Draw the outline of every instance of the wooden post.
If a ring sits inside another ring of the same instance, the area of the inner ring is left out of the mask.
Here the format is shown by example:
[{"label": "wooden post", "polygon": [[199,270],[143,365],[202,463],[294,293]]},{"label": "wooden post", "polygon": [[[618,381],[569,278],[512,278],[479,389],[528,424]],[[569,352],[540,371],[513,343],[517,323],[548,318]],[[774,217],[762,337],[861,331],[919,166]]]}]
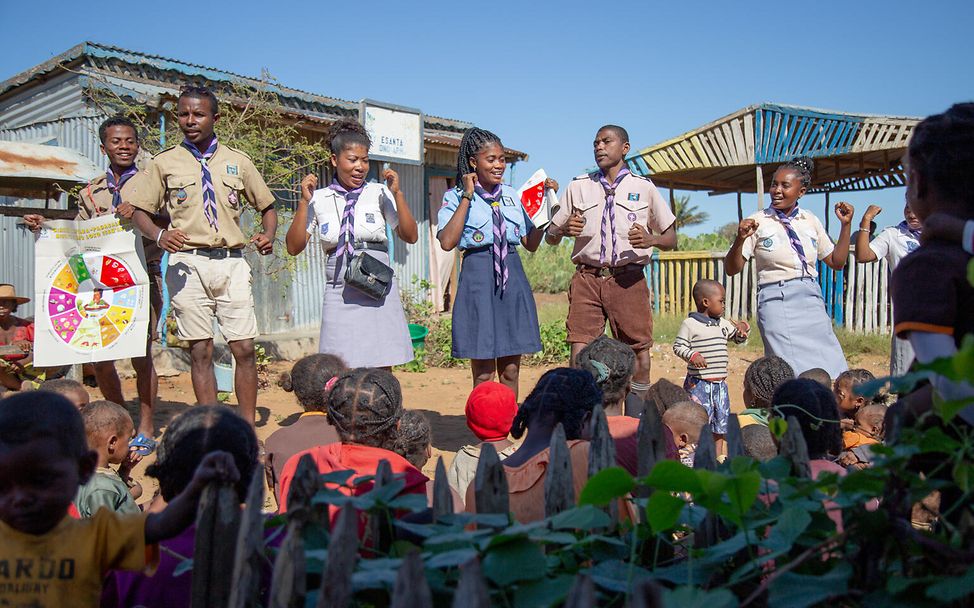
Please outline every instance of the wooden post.
[{"label": "wooden post", "polygon": [[701,428],[699,441],[694,454],[693,469],[704,469],[712,471],[716,470],[716,448],[711,428],[708,422]]},{"label": "wooden post", "polygon": [[227,566],[227,557],[233,555],[241,516],[238,496],[232,484],[212,482],[204,489],[199,503],[194,546],[193,578],[191,584],[191,608],[210,608],[226,606],[231,592],[233,568]]},{"label": "wooden post", "polygon": [[432,595],[425,574],[423,561],[418,551],[412,551],[405,556],[399,569],[391,599],[390,608],[433,608]]},{"label": "wooden post", "polygon": [[728,418],[728,425],[726,437],[727,453],[727,458],[731,459],[735,457],[745,455],[741,427],[737,414],[730,414]]},{"label": "wooden post", "polygon": [[475,558],[460,566],[460,576],[456,590],[453,597],[452,608],[490,608],[491,605],[487,588],[481,569],[479,559]]},{"label": "wooden post", "polygon": [[630,597],[630,608],[664,608],[665,604],[662,599],[660,587],[651,579],[647,578],[636,584],[633,592]]},{"label": "wooden post", "polygon": [[509,491],[505,472],[495,449],[491,444],[487,443],[481,447],[480,457],[474,481],[475,507],[477,513],[506,514],[510,512],[509,505]]},{"label": "wooden post", "polygon": [[269,608],[305,608],[307,591],[306,584],[306,566],[303,537],[300,527],[293,523],[288,526],[287,533],[278,551],[278,555],[274,563],[270,591]]},{"label": "wooden post", "polygon": [[318,514],[312,504],[312,499],[321,487],[320,474],[312,456],[308,454],[304,454],[299,461],[290,485],[286,503],[287,507],[287,516],[289,521],[298,521],[302,526],[310,522],[318,520],[323,521],[328,518],[323,515],[324,509]]},{"label": "wooden post", "polygon": [[594,585],[592,579],[587,575],[579,572],[575,577],[568,595],[564,604],[564,608],[592,608],[596,606]]},{"label": "wooden post", "polygon": [[763,171],[761,165],[756,165],[756,181],[757,203],[757,210],[760,211],[764,208],[763,205],[764,184]]},{"label": "wooden post", "polygon": [[315,608],[344,608],[350,604],[352,593],[352,578],[358,553],[358,514],[355,508],[349,503],[343,506],[339,514],[328,545],[326,561],[321,579],[321,585]]},{"label": "wooden post", "polygon": [[[610,434],[606,416],[602,405],[596,405],[593,411],[591,425],[591,436],[588,466],[588,474],[590,478],[605,468],[616,466],[615,447],[614,441]],[[615,522],[619,520],[619,501],[613,500],[606,510],[610,517],[610,521]]]},{"label": "wooden post", "polygon": [[258,467],[251,481],[236,540],[236,548],[232,578],[234,583],[231,589],[229,608],[257,608],[259,601],[259,588],[264,536],[262,508],[264,499],[264,472]]},{"label": "wooden post", "polygon": [[442,456],[438,458],[435,473],[433,491],[433,502],[432,506],[434,522],[440,522],[445,516],[454,514],[454,509],[453,498],[447,478],[445,467]]},{"label": "wooden post", "polygon": [[575,506],[574,485],[570,455],[563,427],[559,422],[552,435],[550,443],[549,463],[544,482],[545,516],[550,517]]},{"label": "wooden post", "polygon": [[831,209],[830,200],[830,192],[826,190],[825,195],[825,229],[828,233],[830,226]]},{"label": "wooden post", "polygon": [[800,425],[797,419],[790,415],[787,419],[787,429],[781,440],[781,444],[779,454],[789,459],[792,464],[792,472],[794,476],[805,478],[810,478],[811,474],[809,464],[809,457],[806,443],[802,434]]},{"label": "wooden post", "polygon": [[[388,510],[383,512],[370,514],[367,519],[368,523],[366,531],[366,546],[370,546],[381,554],[387,553],[392,541],[392,524]],[[389,461],[382,459],[379,463],[376,472],[373,489],[377,489],[390,484],[393,480],[393,475]]]},{"label": "wooden post", "polygon": [[742,195],[742,194],[739,190],[737,193],[737,202],[738,220],[740,223],[743,219]]}]

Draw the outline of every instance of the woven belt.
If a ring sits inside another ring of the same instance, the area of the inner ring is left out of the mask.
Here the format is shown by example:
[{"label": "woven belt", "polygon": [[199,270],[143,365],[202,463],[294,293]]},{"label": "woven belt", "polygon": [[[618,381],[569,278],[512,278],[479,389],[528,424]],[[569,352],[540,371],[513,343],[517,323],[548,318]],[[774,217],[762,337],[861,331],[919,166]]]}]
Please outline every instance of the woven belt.
[{"label": "woven belt", "polygon": [[181,253],[187,253],[204,257],[211,259],[242,258],[243,254],[242,249],[214,248],[197,248],[184,251]]},{"label": "woven belt", "polygon": [[576,267],[577,272],[594,275],[599,277],[612,276],[616,276],[633,272],[642,272],[644,267],[639,264],[632,263],[621,266],[611,267],[597,267],[579,263]]}]

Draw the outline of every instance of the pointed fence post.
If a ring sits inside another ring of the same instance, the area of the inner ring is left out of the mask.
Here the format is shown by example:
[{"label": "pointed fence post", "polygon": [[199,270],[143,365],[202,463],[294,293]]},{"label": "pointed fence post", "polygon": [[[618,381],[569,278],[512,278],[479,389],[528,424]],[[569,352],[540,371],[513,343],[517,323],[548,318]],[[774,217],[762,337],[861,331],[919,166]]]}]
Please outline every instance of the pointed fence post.
[{"label": "pointed fence post", "polygon": [[299,461],[290,485],[287,500],[287,517],[289,522],[296,521],[302,526],[311,523],[323,523],[327,520],[327,508],[315,508],[312,503],[315,494],[323,487],[320,478],[320,474],[312,456],[308,454],[304,454]]},{"label": "pointed fence post", "polygon": [[660,588],[653,580],[647,578],[637,583],[630,597],[629,608],[665,608]]},{"label": "pointed fence post", "polygon": [[451,604],[452,608],[491,608],[488,590],[481,569],[479,559],[474,558],[460,566],[460,578]]},{"label": "pointed fence post", "polygon": [[352,595],[352,578],[359,549],[358,536],[358,513],[351,504],[347,503],[341,508],[328,545],[327,554],[316,604],[316,608],[344,608],[349,605]]},{"label": "pointed fence post", "polygon": [[575,497],[572,465],[563,427],[559,422],[552,435],[549,450],[549,465],[544,479],[545,516],[550,517],[575,506]]},{"label": "pointed fence post", "polygon": [[[694,469],[714,471],[717,467],[716,456],[716,448],[709,423],[701,428],[699,441],[694,454]],[[716,515],[708,511],[703,520],[694,531],[694,547],[699,548],[704,548],[712,546],[718,542],[718,523]]]},{"label": "pointed fence post", "polygon": [[245,508],[242,513],[236,541],[236,547],[232,578],[234,582],[231,590],[229,608],[256,608],[260,603],[259,593],[260,571],[264,548],[264,533],[262,512],[265,485],[264,472],[258,467],[250,483]]},{"label": "pointed fence post", "polygon": [[454,509],[453,496],[447,478],[447,474],[442,456],[438,458],[436,467],[433,485],[433,502],[432,506],[434,522],[439,522],[446,516],[454,514]]},{"label": "pointed fence post", "polygon": [[269,608],[304,608],[306,604],[306,562],[301,527],[289,523],[287,533],[280,547],[273,568],[269,604]]},{"label": "pointed fence post", "polygon": [[802,434],[800,425],[797,419],[790,415],[787,419],[787,429],[781,440],[781,445],[779,454],[789,459],[792,464],[792,474],[798,477],[807,478],[811,478],[807,445]]},{"label": "pointed fence post", "polygon": [[[379,513],[372,513],[367,517],[366,546],[374,549],[381,554],[387,553],[392,541],[392,528],[391,515],[387,509]],[[384,487],[393,481],[393,475],[389,461],[382,459],[379,463],[376,472],[373,489]]]},{"label": "pointed fence post", "polygon": [[[657,463],[666,459],[666,444],[661,416],[654,404],[648,403],[644,411],[638,427],[637,436],[637,477],[643,478],[649,475]],[[673,546],[662,536],[652,536],[640,545],[640,562],[651,564],[669,560],[673,554]],[[652,495],[653,489],[644,485],[637,485],[634,494],[636,498],[647,499]],[[644,526],[648,519],[645,507],[639,507],[639,518]]]},{"label": "pointed fence post", "polygon": [[564,604],[564,608],[593,608],[596,606],[594,585],[592,579],[583,573],[579,573],[575,577],[568,595]]},{"label": "pointed fence post", "polygon": [[494,447],[489,443],[482,446],[474,482],[475,502],[476,513],[493,514],[506,514],[510,512],[509,505],[509,491],[505,471]]},{"label": "pointed fence post", "polygon": [[728,425],[726,437],[727,453],[727,459],[729,460],[739,456],[744,456],[745,454],[741,425],[737,414],[730,414],[728,420]]},{"label": "pointed fence post", "polygon": [[241,516],[238,496],[232,484],[213,482],[204,489],[198,507],[194,549],[193,576],[191,586],[191,608],[221,608],[228,605],[232,581],[233,568],[227,567],[227,557],[233,555]]},{"label": "pointed fence post", "polygon": [[425,574],[423,561],[418,551],[412,551],[404,558],[399,570],[391,599],[390,608],[433,608],[432,595]]},{"label": "pointed fence post", "polygon": [[[610,434],[606,416],[602,405],[596,405],[593,411],[591,424],[592,428],[588,466],[588,474],[589,478],[606,468],[616,466],[615,446],[614,441]],[[615,522],[619,522],[619,501],[613,499],[605,510],[610,517],[611,527],[615,527]]]}]

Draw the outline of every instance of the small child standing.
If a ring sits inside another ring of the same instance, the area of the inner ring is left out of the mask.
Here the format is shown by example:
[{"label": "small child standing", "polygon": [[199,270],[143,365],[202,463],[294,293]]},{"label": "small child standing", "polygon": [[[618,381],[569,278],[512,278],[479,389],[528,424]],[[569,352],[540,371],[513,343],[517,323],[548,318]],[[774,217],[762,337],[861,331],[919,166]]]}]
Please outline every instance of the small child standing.
[{"label": "small child standing", "polygon": [[[129,448],[129,442],[135,435],[134,425],[129,413],[118,404],[103,400],[90,403],[81,412],[89,449],[97,453],[97,468],[91,479],[80,488],[73,504],[82,518],[90,518],[101,508],[121,513],[137,513],[141,511],[134,500],[142,495],[142,486],[131,478],[131,469],[142,459]],[[110,465],[118,465],[118,470],[111,469]]]},{"label": "small child standing", "polygon": [[511,388],[498,382],[488,381],[477,385],[470,394],[467,401],[465,411],[467,426],[482,443],[474,445],[466,445],[460,448],[454,458],[447,475],[450,487],[462,497],[466,496],[467,487],[474,478],[479,461],[481,450],[484,444],[491,443],[502,460],[514,452],[517,448],[508,437],[515,416],[518,410],[515,393]]},{"label": "small child standing", "polygon": [[693,286],[692,295],[697,311],[683,321],[673,345],[674,354],[688,362],[684,389],[689,392],[692,400],[704,406],[709,416],[712,430],[716,440],[721,440],[727,431],[727,422],[730,411],[730,400],[726,381],[728,357],[727,342],[732,341],[739,344],[745,342],[750,328],[746,321],[734,322],[722,318],[725,306],[725,290],[721,284],[712,280],[700,280]]}]

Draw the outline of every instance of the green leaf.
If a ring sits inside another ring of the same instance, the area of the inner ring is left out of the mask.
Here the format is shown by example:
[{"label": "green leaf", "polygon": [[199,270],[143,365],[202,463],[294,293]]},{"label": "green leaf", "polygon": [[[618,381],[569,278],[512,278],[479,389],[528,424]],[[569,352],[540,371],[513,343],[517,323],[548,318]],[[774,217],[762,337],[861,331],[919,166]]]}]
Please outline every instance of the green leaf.
[{"label": "green leaf", "polygon": [[630,590],[632,581],[651,576],[650,572],[633,564],[614,559],[615,560],[605,560],[597,563],[587,571],[594,583],[607,590],[622,593],[626,593]]},{"label": "green leaf", "polygon": [[702,487],[694,470],[677,461],[665,460],[656,464],[648,477],[643,480],[644,484],[658,490],[696,494],[702,491]]},{"label": "green leaf", "polygon": [[762,479],[760,475],[755,471],[749,471],[731,477],[727,486],[726,492],[733,510],[733,517],[730,518],[741,526],[741,517],[750,509],[758,495]]},{"label": "green leaf", "polygon": [[353,589],[357,590],[374,589],[392,589],[395,584],[398,570],[394,569],[373,569],[353,572],[352,581]]},{"label": "green leaf", "polygon": [[192,558],[181,560],[175,568],[174,568],[172,576],[177,577],[185,573],[193,570],[193,566],[194,562]]},{"label": "green leaf", "polygon": [[830,598],[845,595],[847,591],[848,580],[853,575],[852,566],[847,562],[840,562],[837,566],[827,573],[820,575],[797,574],[793,572],[786,572],[775,578],[769,586],[768,607],[773,608],[804,608],[820,604]]},{"label": "green leaf", "polygon": [[763,547],[772,551],[785,550],[790,548],[812,522],[812,518],[805,510],[794,507],[788,507],[781,514],[776,524],[771,528],[766,540],[761,543]]},{"label": "green leaf", "polygon": [[578,501],[578,505],[588,505],[607,506],[614,500],[623,497],[632,491],[634,487],[633,477],[621,467],[609,467],[600,471],[590,478],[582,490]]},{"label": "green leaf", "polygon": [[676,525],[683,508],[686,504],[684,500],[664,491],[658,491],[653,493],[649,499],[646,510],[648,519],[653,532],[657,534],[671,529]]},{"label": "green leaf", "polygon": [[960,600],[964,597],[969,597],[974,596],[974,567],[970,567],[962,576],[944,579],[930,586],[926,590],[927,597],[944,602],[951,602]]},{"label": "green leaf", "polygon": [[545,576],[546,570],[546,563],[545,556],[540,546],[526,539],[515,542],[507,543],[491,548],[482,559],[482,567],[484,575],[499,586],[503,587],[519,581],[537,580]]},{"label": "green leaf", "polygon": [[768,426],[773,436],[780,440],[784,435],[787,430],[787,423],[783,418],[777,417],[771,417],[768,422]]},{"label": "green leaf", "polygon": [[612,521],[605,512],[591,505],[585,505],[562,512],[548,519],[552,528],[556,530],[574,529],[585,530],[589,530],[608,526]]},{"label": "green leaf", "polygon": [[449,568],[457,567],[467,562],[471,559],[477,556],[477,550],[470,548],[463,548],[444,552],[432,556],[425,559],[425,566],[430,569]]},{"label": "green leaf", "polygon": [[953,478],[958,487],[965,492],[970,491],[972,483],[974,480],[974,465],[964,462],[957,462],[953,468],[952,475]]},{"label": "green leaf", "polygon": [[974,403],[974,399],[965,399],[949,401],[944,400],[935,397],[934,402],[934,409],[940,416],[944,422],[950,422],[958,413]]},{"label": "green leaf", "polygon": [[663,598],[665,608],[736,608],[739,604],[737,599],[728,589],[705,590],[698,587],[685,586],[666,591]]},{"label": "green leaf", "polygon": [[428,503],[426,495],[412,494],[405,494],[397,497],[388,502],[388,506],[393,509],[414,512],[418,512],[428,508]]},{"label": "green leaf", "polygon": [[525,584],[519,585],[514,597],[514,608],[544,608],[561,605],[571,588],[573,577],[564,573],[554,578],[548,578]]}]

